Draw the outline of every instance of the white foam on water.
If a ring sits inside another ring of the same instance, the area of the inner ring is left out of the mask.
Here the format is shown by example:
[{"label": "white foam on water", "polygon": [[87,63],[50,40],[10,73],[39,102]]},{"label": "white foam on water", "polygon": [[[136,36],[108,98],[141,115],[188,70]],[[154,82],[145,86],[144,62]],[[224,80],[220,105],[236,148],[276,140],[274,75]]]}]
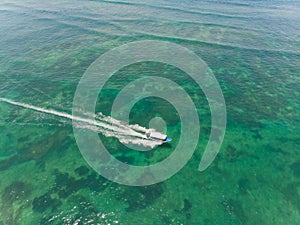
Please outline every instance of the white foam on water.
[{"label": "white foam on water", "polygon": [[35,106],[24,103],[18,102],[5,98],[0,98],[0,101],[8,103],[13,105],[40,112],[57,116],[62,118],[66,118],[80,123],[76,125],[77,128],[88,129],[102,134],[107,137],[113,137],[118,138],[121,143],[127,144],[129,143],[137,145],[141,145],[147,147],[153,148],[157,146],[162,144],[163,142],[146,139],[145,132],[150,131],[154,131],[154,129],[148,129],[137,124],[133,125],[130,125],[123,122],[115,119],[109,116],[106,116],[101,113],[95,114],[88,112],[83,112],[81,113],[95,119],[86,118],[72,115],[67,113]]}]

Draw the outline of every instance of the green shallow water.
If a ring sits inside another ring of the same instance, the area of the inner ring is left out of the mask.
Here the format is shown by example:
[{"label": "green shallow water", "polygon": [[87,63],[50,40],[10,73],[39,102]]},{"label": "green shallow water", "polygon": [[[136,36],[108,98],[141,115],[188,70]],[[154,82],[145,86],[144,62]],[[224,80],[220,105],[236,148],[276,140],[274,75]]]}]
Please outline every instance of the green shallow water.
[{"label": "green shallow water", "polygon": [[[227,107],[227,126],[226,133],[220,152],[209,168],[202,173],[197,170],[210,133],[210,114],[208,104],[202,91],[184,72],[169,65],[152,62],[137,63],[121,69],[112,77],[99,94],[96,110],[109,116],[114,98],[122,88],[135,79],[154,75],[171,79],[183,87],[195,103],[200,120],[201,132],[197,147],[192,157],[180,171],[164,182],[144,187],[132,187],[114,183],[97,174],[86,162],[79,151],[73,133],[71,121],[0,102],[0,224],[300,224],[300,127],[300,76],[299,3],[295,1],[221,1],[189,1],[185,2],[151,1],[147,3],[106,1],[47,2],[39,3],[30,0],[20,1],[0,2],[0,97],[41,107],[71,113],[74,95],[78,82],[88,66],[102,54],[114,47],[137,40],[162,40],[179,44],[193,51],[208,64],[221,86]],[[176,147],[181,127],[180,118],[172,105],[161,99],[150,97],[140,101],[131,109],[130,122],[147,126],[153,117],[162,117],[166,122],[168,133],[174,140],[170,145],[163,145],[147,153],[130,150],[113,138],[99,137],[112,154],[121,161],[134,165],[149,165],[167,158]]]}]

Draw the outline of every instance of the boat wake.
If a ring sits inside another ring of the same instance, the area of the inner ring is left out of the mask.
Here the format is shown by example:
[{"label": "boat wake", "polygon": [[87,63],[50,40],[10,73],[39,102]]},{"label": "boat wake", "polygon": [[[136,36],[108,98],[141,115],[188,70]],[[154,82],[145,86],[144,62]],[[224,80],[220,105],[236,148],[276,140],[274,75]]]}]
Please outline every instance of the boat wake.
[{"label": "boat wake", "polygon": [[35,106],[24,103],[18,102],[5,98],[0,98],[0,101],[5,102],[9,104],[21,107],[43,113],[54,115],[62,118],[66,118],[78,122],[75,126],[80,129],[86,129],[91,130],[95,132],[100,133],[107,137],[114,137],[118,139],[121,143],[126,144],[132,144],[147,147],[151,149],[163,143],[162,141],[158,141],[154,140],[146,139],[145,133],[149,131],[154,131],[154,129],[148,129],[137,124],[133,125],[130,125],[109,116],[106,116],[101,113],[96,114],[85,112],[81,112],[81,116],[75,116],[67,113]]}]

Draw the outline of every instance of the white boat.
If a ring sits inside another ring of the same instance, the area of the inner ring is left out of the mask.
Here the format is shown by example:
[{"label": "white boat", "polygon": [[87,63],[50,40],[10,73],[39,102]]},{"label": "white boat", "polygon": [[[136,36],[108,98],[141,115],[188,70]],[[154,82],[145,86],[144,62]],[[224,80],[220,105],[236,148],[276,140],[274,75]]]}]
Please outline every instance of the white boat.
[{"label": "white boat", "polygon": [[153,139],[151,140],[161,141],[165,143],[165,142],[169,142],[173,140],[172,139],[168,137],[167,136],[167,135],[157,132],[147,132],[146,135],[147,139]]}]

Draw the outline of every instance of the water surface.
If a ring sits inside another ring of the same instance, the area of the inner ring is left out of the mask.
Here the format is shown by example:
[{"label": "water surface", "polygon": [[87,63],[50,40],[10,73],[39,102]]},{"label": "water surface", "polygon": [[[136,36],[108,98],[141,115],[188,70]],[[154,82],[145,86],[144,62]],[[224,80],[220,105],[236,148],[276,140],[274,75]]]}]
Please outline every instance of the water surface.
[{"label": "water surface", "polygon": [[[100,94],[97,109],[109,116],[112,101],[123,87],[136,78],[148,76],[164,76],[182,85],[195,103],[200,117],[201,132],[197,148],[192,158],[181,171],[165,182],[145,187],[129,187],[114,183],[98,175],[83,159],[74,139],[71,121],[0,102],[0,208],[0,224],[272,224],[300,224],[300,151],[299,147],[300,87],[300,6],[298,1],[174,1],[152,0],[145,3],[133,0],[127,1],[11,1],[3,0],[0,5],[0,97],[6,98],[40,107],[71,113],[74,94],[79,80],[89,65],[103,53],[117,46],[137,40],[162,40],[177,43],[193,51],[204,60],[213,71],[221,86],[226,103],[228,116],[226,135],[219,154],[211,166],[203,172],[198,171],[198,164],[207,143],[210,130],[210,114],[206,99],[198,86],[183,72],[171,66],[152,62],[138,63],[122,69],[113,76]],[[137,103],[132,110],[130,121],[147,127],[152,117],[159,116],[165,119],[169,134],[176,140],[180,135],[180,119],[171,105],[158,98],[147,98]],[[170,146],[161,146],[151,152],[144,154],[129,150],[113,138],[106,138],[99,135],[102,141],[119,160],[135,165],[147,165],[167,158],[177,144],[175,140]]]}]

